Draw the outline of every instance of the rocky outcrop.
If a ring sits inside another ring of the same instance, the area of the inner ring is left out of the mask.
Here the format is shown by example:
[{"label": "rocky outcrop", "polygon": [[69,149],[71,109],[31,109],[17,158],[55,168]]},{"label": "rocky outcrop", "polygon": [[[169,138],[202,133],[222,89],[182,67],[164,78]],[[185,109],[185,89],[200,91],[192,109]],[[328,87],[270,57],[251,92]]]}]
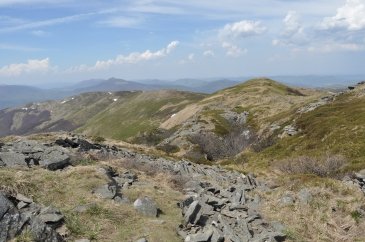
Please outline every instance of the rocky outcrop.
[{"label": "rocky outcrop", "polygon": [[58,234],[56,230],[62,226],[64,218],[60,211],[51,207],[45,207],[35,203],[30,199],[20,194],[13,196],[0,192],[0,242],[5,242],[13,239],[17,236],[22,234],[25,231],[30,232],[34,241],[57,242],[65,241],[60,234]]},{"label": "rocky outcrop", "polygon": [[[134,163],[134,167],[150,167],[156,171],[179,177],[184,181],[183,188],[186,198],[178,204],[181,209],[184,222],[178,228],[179,235],[186,241],[238,241],[285,241],[285,235],[281,226],[276,226],[263,218],[259,211],[261,202],[259,196],[255,195],[255,189],[269,189],[265,184],[257,180],[252,174],[244,175],[235,171],[229,171],[216,166],[211,166],[195,164],[185,160],[175,161],[138,153],[127,149],[104,145],[92,144],[85,140],[76,138],[71,138],[56,141],[57,146],[51,145],[43,145],[36,142],[13,144],[14,145],[5,144],[0,151],[21,154],[26,157],[41,157],[36,163],[41,164],[41,159],[47,155],[46,150],[58,152],[62,151],[66,154],[78,151],[85,152],[96,157],[119,159],[127,159]],[[92,191],[95,195],[105,199],[112,199],[116,202],[129,202],[128,198],[124,197],[123,192],[137,180],[137,176],[130,172],[119,174],[109,167],[99,170],[109,178],[110,182],[102,186],[96,188]],[[45,232],[52,225],[62,219],[62,215],[51,209],[42,214],[42,208],[35,211],[36,215],[32,221],[38,221],[43,222]],[[159,211],[154,201],[149,198],[142,197],[134,202],[136,210],[147,216],[156,217]],[[26,209],[30,200],[19,198],[13,207],[18,206],[22,209]],[[29,226],[35,231],[41,231],[38,227],[31,222]],[[25,223],[20,215],[15,225]],[[49,235],[58,237],[50,230]],[[6,201],[4,206],[10,206]],[[19,208],[15,208],[19,214]]]},{"label": "rocky outcrop", "polygon": [[12,143],[4,144],[0,149],[0,166],[13,167],[25,167],[40,166],[47,169],[51,170],[55,170],[62,169],[70,165],[70,153],[69,151],[58,146],[54,146],[44,145],[36,141],[26,140],[22,140]]},{"label": "rocky outcrop", "polygon": [[352,185],[358,187],[364,194],[365,196],[365,169],[364,169],[350,176],[346,176],[344,179],[344,182],[350,185]]}]

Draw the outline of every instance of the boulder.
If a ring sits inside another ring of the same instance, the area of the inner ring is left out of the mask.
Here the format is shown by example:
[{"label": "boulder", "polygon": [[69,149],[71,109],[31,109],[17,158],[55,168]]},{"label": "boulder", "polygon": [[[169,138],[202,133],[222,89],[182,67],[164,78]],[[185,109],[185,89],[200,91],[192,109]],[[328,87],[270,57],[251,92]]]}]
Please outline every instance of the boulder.
[{"label": "boulder", "polygon": [[13,152],[3,152],[1,153],[0,154],[0,162],[1,160],[3,164],[8,167],[27,167],[26,158],[26,156],[22,154]]},{"label": "boulder", "polygon": [[312,199],[312,195],[308,189],[306,188],[304,188],[300,190],[297,195],[298,198],[300,203],[304,204],[308,204]]},{"label": "boulder", "polygon": [[57,170],[62,169],[66,167],[71,164],[70,161],[70,156],[67,154],[65,152],[62,148],[58,147],[48,147],[40,156],[39,165],[50,170]]},{"label": "boulder", "polygon": [[199,203],[199,201],[193,201],[195,202],[191,203],[189,207],[184,216],[184,217],[186,223],[195,224],[200,220],[201,214],[201,210],[202,206]]},{"label": "boulder", "polygon": [[282,206],[286,206],[294,204],[295,201],[292,195],[288,194],[285,194],[279,201],[279,205]]},{"label": "boulder", "polygon": [[137,242],[147,242],[149,241],[145,238],[141,238],[136,241]]},{"label": "boulder", "polygon": [[117,188],[115,185],[111,185],[107,184],[99,187],[94,190],[93,193],[102,198],[107,199],[112,199],[116,196]]},{"label": "boulder", "polygon": [[133,205],[134,205],[134,208],[140,213],[146,216],[153,217],[157,217],[158,215],[158,208],[156,204],[151,198],[147,197],[143,197],[136,200]]},{"label": "boulder", "polygon": [[195,234],[188,235],[185,239],[185,242],[206,242],[210,241],[211,238],[213,234],[213,230],[212,229],[208,229],[204,232],[200,232]]}]

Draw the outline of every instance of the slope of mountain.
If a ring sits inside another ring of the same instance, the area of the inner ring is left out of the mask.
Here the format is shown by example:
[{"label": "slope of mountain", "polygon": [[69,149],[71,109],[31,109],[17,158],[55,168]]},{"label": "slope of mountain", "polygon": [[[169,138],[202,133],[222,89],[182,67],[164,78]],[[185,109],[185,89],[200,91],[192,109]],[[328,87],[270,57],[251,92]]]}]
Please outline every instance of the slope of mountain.
[{"label": "slope of mountain", "polygon": [[92,92],[123,91],[133,91],[140,90],[138,91],[147,90],[155,90],[159,89],[159,88],[152,85],[148,85],[135,82],[128,81],[121,79],[113,78],[111,78],[107,80],[97,80],[99,79],[93,80],[83,81],[73,87],[73,92],[76,93]]},{"label": "slope of mountain", "polygon": [[150,92],[136,91],[134,92],[113,92],[105,93],[101,92],[91,93],[86,93],[68,98],[61,101],[51,101],[40,103],[33,103],[20,108],[5,109],[0,111],[0,136],[14,134],[18,135],[41,132],[56,131],[70,131],[78,128],[88,134],[95,135],[99,135],[121,139],[125,139],[138,133],[146,131],[156,126],[161,122],[187,105],[204,97],[204,95],[185,92],[171,91],[160,91]]},{"label": "slope of mountain", "polygon": [[[160,145],[167,144],[182,147],[177,155],[185,155],[191,152],[196,156],[197,149],[201,153],[218,158],[235,155],[253,144],[263,142],[271,133],[271,126],[274,124],[278,126],[285,124],[295,113],[295,111],[304,105],[317,99],[326,94],[322,92],[308,89],[295,89],[276,82],[269,79],[255,79],[244,83],[215,93],[198,102],[188,106],[174,116],[170,118],[160,125],[160,129],[178,129],[173,135],[163,141]],[[202,138],[202,134],[206,134],[205,140]],[[234,150],[223,154],[234,147]],[[216,150],[220,146],[223,150]],[[210,147],[205,147],[211,142]],[[226,146],[222,144],[226,142]]]},{"label": "slope of mountain", "polygon": [[0,109],[21,105],[23,105],[29,102],[36,102],[43,101],[49,99],[54,99],[63,97],[66,93],[62,91],[49,90],[45,90],[38,88],[28,86],[14,85],[0,85]]},{"label": "slope of mountain", "polygon": [[[354,90],[348,91],[339,95],[331,102],[325,105],[320,106],[313,110],[316,105],[310,105],[307,112],[305,108],[295,116],[290,119],[289,123],[298,129],[299,134],[283,139],[279,139],[275,145],[263,151],[260,157],[269,157],[273,159],[280,159],[305,155],[320,156],[327,153],[343,155],[349,162],[347,169],[352,170],[357,170],[361,168],[365,168],[365,98],[365,84],[359,84]],[[257,154],[252,155],[257,157]]]}]

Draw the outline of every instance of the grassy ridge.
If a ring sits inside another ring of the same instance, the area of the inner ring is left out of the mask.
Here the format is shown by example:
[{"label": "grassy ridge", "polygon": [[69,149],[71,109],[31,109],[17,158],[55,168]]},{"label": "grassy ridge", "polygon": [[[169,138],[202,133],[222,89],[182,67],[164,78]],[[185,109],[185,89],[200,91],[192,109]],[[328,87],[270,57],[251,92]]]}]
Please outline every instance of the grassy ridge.
[{"label": "grassy ridge", "polygon": [[298,156],[311,156],[318,157],[327,153],[344,155],[349,161],[348,170],[357,170],[365,167],[365,97],[355,97],[351,94],[344,94],[332,103],[318,108],[315,110],[301,115],[297,117],[295,122],[297,126],[301,131],[299,135],[285,138],[280,140],[273,146],[263,151],[258,157],[268,159],[281,159]]},{"label": "grassy ridge", "polygon": [[98,114],[92,118],[82,127],[78,130],[89,135],[106,137],[121,140],[125,140],[136,135],[156,128],[165,120],[182,109],[187,105],[198,101],[204,97],[204,95],[184,92],[168,91],[160,91],[158,92],[141,92],[135,93],[127,99],[119,99],[110,107],[106,110]]}]

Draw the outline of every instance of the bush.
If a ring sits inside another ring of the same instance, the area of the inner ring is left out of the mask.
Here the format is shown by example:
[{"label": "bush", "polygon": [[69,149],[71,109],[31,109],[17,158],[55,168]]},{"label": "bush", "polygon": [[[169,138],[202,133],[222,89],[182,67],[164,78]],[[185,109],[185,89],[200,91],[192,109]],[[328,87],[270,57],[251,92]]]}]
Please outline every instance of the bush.
[{"label": "bush", "polygon": [[178,146],[169,144],[163,144],[165,145],[160,145],[156,147],[159,150],[163,151],[168,154],[176,153],[180,151],[180,148]]},{"label": "bush", "polygon": [[346,160],[343,156],[337,155],[327,155],[322,158],[316,158],[305,156],[300,157],[283,161],[279,166],[280,170],[286,173],[293,174],[312,174],[320,177],[324,177],[339,178],[341,175],[341,168],[346,164]]},{"label": "bush", "polygon": [[104,137],[96,136],[92,138],[92,141],[96,143],[101,143],[105,141],[106,141]]},{"label": "bush", "polygon": [[206,156],[207,160],[211,161],[223,158],[231,157],[236,155],[243,151],[247,147],[253,143],[257,138],[251,134],[248,136],[244,135],[245,132],[250,132],[249,129],[241,125],[234,125],[231,129],[227,134],[221,137],[214,134],[210,133],[197,134],[190,137],[190,142],[199,146],[201,150]]}]

